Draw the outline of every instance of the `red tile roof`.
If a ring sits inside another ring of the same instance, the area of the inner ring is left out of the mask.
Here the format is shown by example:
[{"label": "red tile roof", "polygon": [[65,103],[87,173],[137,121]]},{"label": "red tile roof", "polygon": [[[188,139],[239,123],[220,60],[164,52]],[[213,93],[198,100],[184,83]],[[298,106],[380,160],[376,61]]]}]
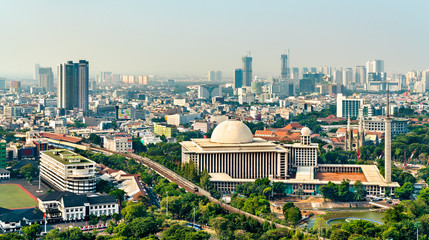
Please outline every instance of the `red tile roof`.
[{"label": "red tile roof", "polygon": [[53,133],[45,132],[43,136],[47,138],[54,139],[56,140],[69,142],[74,143],[78,143],[82,141],[82,138],[78,137],[74,137],[69,135],[63,134],[57,134]]},{"label": "red tile roof", "polygon": [[298,130],[303,128],[303,126],[297,122],[292,122],[290,123],[285,127],[282,129],[296,129]]}]

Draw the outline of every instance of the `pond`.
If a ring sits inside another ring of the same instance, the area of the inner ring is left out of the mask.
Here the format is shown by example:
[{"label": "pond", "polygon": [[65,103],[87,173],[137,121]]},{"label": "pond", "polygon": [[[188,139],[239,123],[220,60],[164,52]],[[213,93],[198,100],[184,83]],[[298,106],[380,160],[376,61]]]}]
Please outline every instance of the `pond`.
[{"label": "pond", "polygon": [[[373,220],[377,222],[384,223],[383,220],[384,212],[375,212],[367,210],[352,211],[348,210],[343,210],[339,211],[330,211],[325,215],[323,217],[325,221],[332,219],[339,218],[344,218],[342,219],[334,220],[330,222],[330,225],[347,222],[346,221],[347,218],[362,218],[369,219]],[[308,224],[308,228],[310,228],[314,225],[316,218],[313,218],[309,220]]]}]

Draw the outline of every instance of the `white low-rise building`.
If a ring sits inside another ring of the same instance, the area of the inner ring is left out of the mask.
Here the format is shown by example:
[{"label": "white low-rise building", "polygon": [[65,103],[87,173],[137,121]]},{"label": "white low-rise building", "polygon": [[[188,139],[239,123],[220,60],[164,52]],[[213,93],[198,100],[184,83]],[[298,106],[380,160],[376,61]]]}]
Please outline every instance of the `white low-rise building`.
[{"label": "white low-rise building", "polygon": [[0,168],[0,180],[6,179],[10,179],[10,171],[6,170],[7,169]]},{"label": "white low-rise building", "polygon": [[133,138],[129,136],[124,134],[108,134],[104,136],[103,137],[103,144],[104,148],[113,151],[126,153],[124,152],[133,152],[132,139]]},{"label": "white low-rise building", "polygon": [[111,195],[79,195],[69,192],[55,192],[47,194],[38,197],[39,207],[40,210],[46,213],[47,220],[51,222],[60,221],[82,220],[86,219],[92,215],[94,215],[98,217],[104,215],[111,216],[115,213],[119,213],[119,205],[116,198]]}]

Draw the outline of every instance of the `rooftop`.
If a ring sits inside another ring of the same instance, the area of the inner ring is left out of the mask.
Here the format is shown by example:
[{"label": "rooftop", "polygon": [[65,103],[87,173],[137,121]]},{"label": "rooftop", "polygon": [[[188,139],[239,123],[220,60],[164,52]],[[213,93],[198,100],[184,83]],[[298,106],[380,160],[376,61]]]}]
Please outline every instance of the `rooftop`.
[{"label": "rooftop", "polygon": [[63,149],[55,149],[57,150],[53,150],[43,151],[42,154],[45,154],[50,157],[65,165],[73,164],[92,163],[96,163],[84,157],[69,150]]},{"label": "rooftop", "polygon": [[193,152],[255,152],[278,151],[287,151],[286,149],[274,143],[265,140],[260,138],[253,138],[253,141],[248,143],[219,143],[210,141],[210,139],[205,139],[201,138],[199,139],[191,139],[191,141],[184,141],[179,143],[188,151]]}]

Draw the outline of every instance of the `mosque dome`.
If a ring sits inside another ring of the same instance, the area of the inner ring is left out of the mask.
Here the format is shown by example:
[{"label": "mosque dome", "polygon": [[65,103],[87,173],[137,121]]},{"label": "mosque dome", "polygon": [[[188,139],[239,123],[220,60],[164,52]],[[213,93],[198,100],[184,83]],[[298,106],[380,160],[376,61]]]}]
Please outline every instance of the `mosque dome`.
[{"label": "mosque dome", "polygon": [[210,140],[211,142],[222,143],[232,144],[249,143],[253,141],[253,135],[251,131],[243,122],[235,120],[228,120],[221,123],[215,128],[213,132]]},{"label": "mosque dome", "polygon": [[301,135],[304,136],[310,136],[311,134],[311,130],[307,127],[303,127],[301,130]]}]

